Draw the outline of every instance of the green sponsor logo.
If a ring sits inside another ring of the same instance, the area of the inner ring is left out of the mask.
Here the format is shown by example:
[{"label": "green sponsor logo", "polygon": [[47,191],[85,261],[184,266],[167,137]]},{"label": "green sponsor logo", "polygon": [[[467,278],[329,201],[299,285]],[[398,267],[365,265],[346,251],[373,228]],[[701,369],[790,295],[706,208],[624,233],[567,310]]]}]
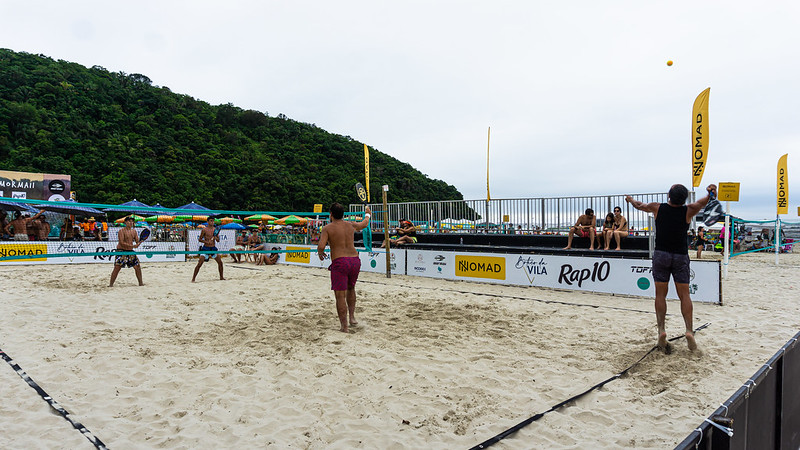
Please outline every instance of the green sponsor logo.
[{"label": "green sponsor logo", "polygon": [[650,283],[651,284],[649,279],[645,277],[642,277],[637,280],[637,286],[642,290],[646,290],[650,287]]}]

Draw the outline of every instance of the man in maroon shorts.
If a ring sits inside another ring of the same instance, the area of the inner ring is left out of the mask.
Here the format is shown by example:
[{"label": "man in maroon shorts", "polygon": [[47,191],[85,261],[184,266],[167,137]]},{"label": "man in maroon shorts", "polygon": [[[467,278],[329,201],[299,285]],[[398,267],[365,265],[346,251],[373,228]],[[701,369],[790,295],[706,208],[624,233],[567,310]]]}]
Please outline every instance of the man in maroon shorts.
[{"label": "man in maroon shorts", "polygon": [[331,222],[322,229],[318,244],[318,255],[321,261],[325,259],[325,247],[329,244],[332,262],[330,267],[331,275],[331,288],[334,292],[337,311],[341,326],[340,331],[348,333],[348,314],[349,312],[349,325],[356,325],[355,312],[356,298],[355,287],[361,264],[357,251],[354,245],[354,234],[368,226],[371,215],[370,207],[366,207],[364,219],[357,223],[343,221],[344,207],[338,203],[333,203],[330,208]]}]

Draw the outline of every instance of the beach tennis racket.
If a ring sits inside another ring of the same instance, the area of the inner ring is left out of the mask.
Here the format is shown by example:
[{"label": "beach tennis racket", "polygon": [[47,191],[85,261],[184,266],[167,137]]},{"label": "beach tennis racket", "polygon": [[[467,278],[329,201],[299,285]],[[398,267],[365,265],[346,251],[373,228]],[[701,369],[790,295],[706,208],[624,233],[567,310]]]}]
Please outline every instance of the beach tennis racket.
[{"label": "beach tennis racket", "polygon": [[[372,235],[371,228],[368,224],[368,226],[362,230],[362,238],[364,247],[369,250],[372,250]],[[367,194],[366,190],[360,182],[355,184],[355,189],[358,197],[362,204],[366,206],[367,198]]]},{"label": "beach tennis racket", "polygon": [[142,230],[139,235],[139,241],[142,242],[146,241],[150,236],[151,234],[151,232],[149,228],[146,228]]},{"label": "beach tennis racket", "polygon": [[706,226],[710,226],[724,219],[724,215],[723,208],[721,204],[716,198],[715,192],[711,191],[710,190],[709,195],[710,199],[702,213],[702,221]]},{"label": "beach tennis racket", "polygon": [[220,231],[220,227],[215,227],[213,234],[214,237],[216,237],[218,236]]}]

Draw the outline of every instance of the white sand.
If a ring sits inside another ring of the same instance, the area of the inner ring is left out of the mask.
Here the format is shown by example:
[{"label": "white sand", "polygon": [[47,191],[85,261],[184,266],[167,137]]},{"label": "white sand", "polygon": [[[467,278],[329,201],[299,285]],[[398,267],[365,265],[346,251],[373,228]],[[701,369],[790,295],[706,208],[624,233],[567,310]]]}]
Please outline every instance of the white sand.
[{"label": "white sand", "polygon": [[[112,448],[376,448],[469,448],[623,370],[653,347],[656,335],[651,299],[521,288],[362,273],[358,287],[360,324],[351,335],[340,334],[326,270],[285,266],[235,268],[226,261],[226,281],[218,281],[215,264],[203,265],[196,284],[189,283],[194,263],[143,264],[145,287],[138,287],[132,270],[123,269],[114,288],[107,288],[111,265],[2,267],[0,347],[76,419]],[[695,327],[710,321],[711,325],[696,335],[701,352],[690,354],[682,338],[671,355],[653,353],[628,375],[545,417],[493,447],[503,449],[616,447],[662,448],[675,446],[739,387],[800,328],[800,254],[782,255],[780,267],[771,255],[743,255],[732,260],[724,289],[724,306],[695,303]],[[0,362],[0,448],[94,448],[88,441],[52,410],[5,362]],[[683,334],[678,303],[669,301],[668,336]],[[533,299],[594,305],[598,307],[545,303]]]}]

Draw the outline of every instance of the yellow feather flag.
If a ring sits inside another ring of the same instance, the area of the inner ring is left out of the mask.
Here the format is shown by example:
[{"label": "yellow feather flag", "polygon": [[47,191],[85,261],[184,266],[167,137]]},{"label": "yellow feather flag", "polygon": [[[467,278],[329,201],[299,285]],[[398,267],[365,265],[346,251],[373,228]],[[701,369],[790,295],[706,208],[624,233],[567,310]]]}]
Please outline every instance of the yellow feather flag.
[{"label": "yellow feather flag", "polygon": [[366,189],[367,195],[367,202],[371,201],[370,197],[370,193],[369,164],[369,153],[368,146],[364,143],[364,150],[365,172]]},{"label": "yellow feather flag", "polygon": [[697,96],[692,109],[692,186],[696,187],[700,186],[707,160],[709,143],[708,110],[710,88],[707,88]]},{"label": "yellow feather flag", "polygon": [[777,214],[788,214],[788,173],[787,164],[788,154],[785,154],[779,158],[777,169]]}]

